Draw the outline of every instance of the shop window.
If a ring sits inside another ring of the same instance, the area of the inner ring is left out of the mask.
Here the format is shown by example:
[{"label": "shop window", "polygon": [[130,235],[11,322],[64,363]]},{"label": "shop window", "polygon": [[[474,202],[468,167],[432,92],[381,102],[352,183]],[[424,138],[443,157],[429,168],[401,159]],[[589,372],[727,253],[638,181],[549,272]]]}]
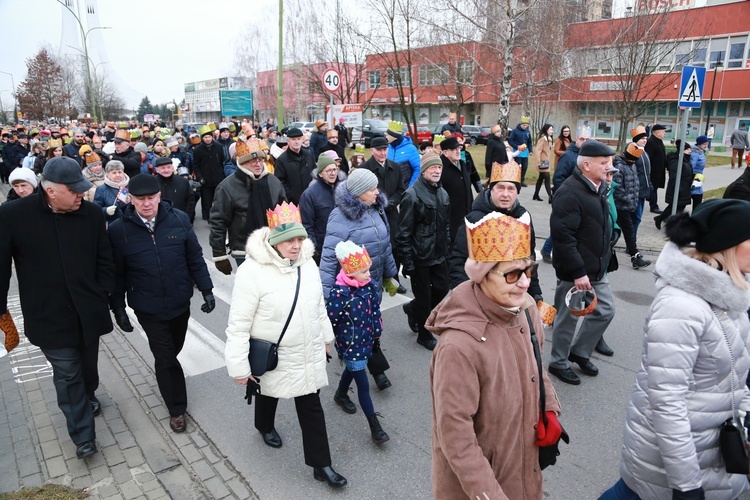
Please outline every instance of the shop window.
[{"label": "shop window", "polygon": [[587,115],[588,113],[587,108],[587,104],[584,102],[579,104],[579,115]]},{"label": "shop window", "polygon": [[740,116],[741,110],[741,102],[735,101],[736,102],[731,102],[729,108],[729,116],[731,117],[735,117]]},{"label": "shop window", "polygon": [[727,102],[718,102],[717,105],[717,109],[715,115],[717,117],[725,117],[727,114]]}]

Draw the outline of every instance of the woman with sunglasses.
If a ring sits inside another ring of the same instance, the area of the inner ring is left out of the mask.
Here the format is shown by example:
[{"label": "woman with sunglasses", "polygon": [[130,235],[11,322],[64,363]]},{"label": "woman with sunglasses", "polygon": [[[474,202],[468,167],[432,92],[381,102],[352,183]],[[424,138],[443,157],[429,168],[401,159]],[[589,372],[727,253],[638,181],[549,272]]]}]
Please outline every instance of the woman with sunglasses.
[{"label": "woman with sunglasses", "polygon": [[[544,334],[541,318],[534,301],[527,292],[536,264],[531,257],[530,218],[528,213],[517,219],[499,212],[492,212],[475,223],[466,222],[469,256],[464,267],[470,280],[459,284],[449,296],[434,309],[425,327],[440,338],[433,354],[430,373],[433,408],[432,458],[432,482],[434,499],[475,498],[512,498],[539,499],[543,496],[540,449],[555,448],[564,432],[558,421],[560,405],[554,389],[541,364],[541,348],[544,344]],[[514,244],[496,245],[485,234],[499,234]]]}]

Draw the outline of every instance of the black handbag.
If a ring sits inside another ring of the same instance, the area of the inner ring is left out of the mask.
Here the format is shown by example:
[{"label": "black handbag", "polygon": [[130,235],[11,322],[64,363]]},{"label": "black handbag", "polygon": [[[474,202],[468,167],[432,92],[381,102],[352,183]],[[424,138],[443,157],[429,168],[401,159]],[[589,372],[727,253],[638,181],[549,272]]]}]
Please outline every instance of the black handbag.
[{"label": "black handbag", "polygon": [[297,273],[298,277],[295,294],[291,310],[289,314],[280,336],[276,343],[258,339],[250,338],[249,343],[249,352],[248,357],[251,369],[252,376],[256,378],[262,376],[265,372],[274,370],[278,364],[278,346],[283,338],[293,315],[296,305],[300,288],[301,268],[297,267]]},{"label": "black handbag", "polygon": [[[540,415],[544,425],[546,426],[548,422],[546,416],[546,393],[544,385],[543,372],[540,347],[538,341],[530,314],[527,309],[525,312],[530,330],[531,340],[538,370],[538,377],[540,388]],[[566,431],[561,426],[562,432],[560,437],[556,443],[552,445],[539,447],[539,461],[540,469],[542,470],[551,465],[555,465],[557,458],[560,454],[559,447],[560,438],[567,444],[569,444],[569,437]]]},{"label": "black handbag", "polygon": [[718,316],[712,309],[722,330],[730,355],[730,363],[731,373],[730,377],[731,391],[732,417],[723,422],[720,428],[719,439],[719,446],[726,472],[733,474],[740,474],[747,475],[750,471],[750,464],[746,447],[746,435],[745,430],[740,421],[735,405],[734,390],[735,386],[734,382],[737,377],[735,373],[733,352],[727,335],[723,325]]},{"label": "black handbag", "polygon": [[381,347],[377,345],[373,347],[371,355],[368,361],[367,365],[369,372],[373,375],[381,374],[390,368],[390,366],[382,351]]}]

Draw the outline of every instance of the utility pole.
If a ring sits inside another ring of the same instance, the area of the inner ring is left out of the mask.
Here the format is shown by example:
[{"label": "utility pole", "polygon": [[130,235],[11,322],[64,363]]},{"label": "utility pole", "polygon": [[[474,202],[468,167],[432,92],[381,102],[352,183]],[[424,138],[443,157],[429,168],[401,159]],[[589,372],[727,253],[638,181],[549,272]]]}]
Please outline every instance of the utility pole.
[{"label": "utility pole", "polygon": [[284,125],[284,109],[283,86],[283,0],[279,0],[279,26],[278,51],[277,88],[277,130],[281,130]]},{"label": "utility pole", "polygon": [[12,88],[12,93],[14,100],[14,123],[18,125],[18,110],[17,91],[15,87],[14,78],[12,74],[8,72],[2,71],[0,71],[0,73],[2,73],[10,76],[13,89]]}]

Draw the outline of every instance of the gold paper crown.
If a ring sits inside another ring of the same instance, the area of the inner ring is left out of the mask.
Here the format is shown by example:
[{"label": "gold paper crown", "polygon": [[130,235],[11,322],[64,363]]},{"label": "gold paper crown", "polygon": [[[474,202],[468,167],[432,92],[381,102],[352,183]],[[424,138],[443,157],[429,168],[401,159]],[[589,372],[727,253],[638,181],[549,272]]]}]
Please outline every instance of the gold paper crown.
[{"label": "gold paper crown", "polygon": [[252,138],[245,141],[237,141],[236,148],[236,156],[238,164],[243,164],[255,158],[264,158],[265,156],[259,142],[256,138]]},{"label": "gold paper crown", "polygon": [[48,142],[48,147],[52,149],[55,149],[59,147],[62,147],[62,139],[50,139]]},{"label": "gold paper crown", "polygon": [[[337,255],[340,264],[346,274],[350,275],[364,270],[368,268],[373,264],[365,246],[360,247],[355,244],[352,244],[352,250],[355,246],[357,250],[349,253],[344,257]],[[352,242],[343,242],[338,245],[349,243]]]},{"label": "gold paper crown", "polygon": [[636,129],[631,129],[630,132],[632,138],[634,139],[636,136],[641,135],[646,135],[646,130],[644,126],[640,125],[635,128]]},{"label": "gold paper crown", "polygon": [[531,254],[531,236],[530,217],[527,211],[518,219],[498,212],[492,212],[473,224],[466,219],[467,239],[469,258],[479,262],[507,262],[523,258],[528,258]]},{"label": "gold paper crown", "polygon": [[295,223],[302,224],[300,209],[292,203],[282,202],[282,204],[276,206],[273,211],[268,208],[266,212],[268,224],[269,228],[272,230],[278,226],[289,223]]},{"label": "gold paper crown", "polygon": [[435,135],[435,137],[433,139],[433,146],[438,146],[446,137],[442,135]]},{"label": "gold paper crown", "polygon": [[398,121],[391,121],[388,126],[388,130],[394,132],[398,134],[402,134],[403,132],[403,123]]},{"label": "gold paper crown", "polygon": [[490,181],[490,184],[497,182],[511,182],[520,184],[522,171],[520,165],[511,159],[509,163],[504,164],[500,164],[496,162],[492,162],[492,169]]},{"label": "gold paper crown", "polygon": [[360,154],[364,154],[365,150],[365,145],[360,143],[357,143],[355,146],[355,153]]}]

